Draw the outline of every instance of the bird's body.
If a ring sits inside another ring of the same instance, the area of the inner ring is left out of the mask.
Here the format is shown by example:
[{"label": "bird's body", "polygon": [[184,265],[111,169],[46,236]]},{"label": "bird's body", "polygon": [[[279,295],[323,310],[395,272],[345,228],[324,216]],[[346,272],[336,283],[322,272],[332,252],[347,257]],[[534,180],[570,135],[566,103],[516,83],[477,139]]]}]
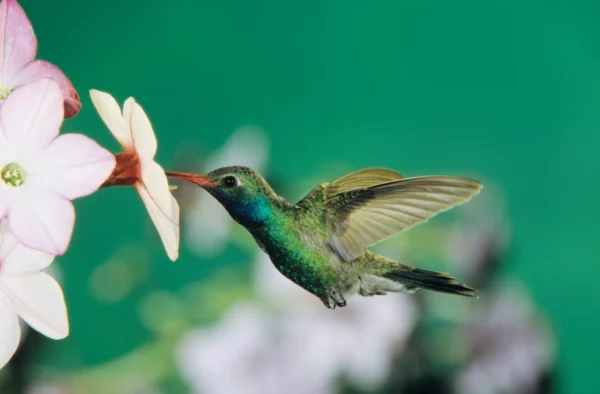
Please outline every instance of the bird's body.
[{"label": "bird's body", "polygon": [[200,184],[218,200],[236,221],[248,229],[262,250],[268,254],[276,268],[287,278],[318,297],[329,308],[346,305],[346,298],[357,293],[363,296],[382,295],[388,292],[413,292],[421,288],[469,296],[474,295],[474,290],[460,284],[453,278],[445,274],[413,268],[372,252],[366,248],[453,206],[465,202],[480,190],[480,183],[466,179],[450,177],[430,177],[406,178],[395,172],[383,169],[368,169],[349,174],[332,182],[319,185],[296,205],[277,195],[260,175],[245,167],[235,166],[218,169],[207,175],[208,181]]},{"label": "bird's body", "polygon": [[[329,233],[311,205],[293,204],[281,199],[269,204],[270,213],[262,226],[246,226],[262,250],[267,253],[277,270],[293,282],[320,298],[327,307],[344,306],[348,296],[358,293],[365,295],[385,294],[385,290],[377,288],[372,282],[377,280],[377,275],[399,267],[399,263],[367,250],[359,257],[344,263],[340,257],[328,244]],[[401,291],[406,287],[389,281],[389,285]]]}]

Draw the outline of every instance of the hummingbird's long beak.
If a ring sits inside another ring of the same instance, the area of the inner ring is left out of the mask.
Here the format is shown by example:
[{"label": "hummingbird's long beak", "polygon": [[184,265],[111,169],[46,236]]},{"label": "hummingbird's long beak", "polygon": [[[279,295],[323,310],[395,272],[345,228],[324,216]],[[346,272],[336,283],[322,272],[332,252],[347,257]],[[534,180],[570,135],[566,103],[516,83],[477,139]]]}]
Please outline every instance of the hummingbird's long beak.
[{"label": "hummingbird's long beak", "polygon": [[171,178],[178,179],[190,182],[195,184],[201,187],[215,187],[216,185],[211,179],[204,175],[198,174],[178,172],[166,172],[166,175]]}]

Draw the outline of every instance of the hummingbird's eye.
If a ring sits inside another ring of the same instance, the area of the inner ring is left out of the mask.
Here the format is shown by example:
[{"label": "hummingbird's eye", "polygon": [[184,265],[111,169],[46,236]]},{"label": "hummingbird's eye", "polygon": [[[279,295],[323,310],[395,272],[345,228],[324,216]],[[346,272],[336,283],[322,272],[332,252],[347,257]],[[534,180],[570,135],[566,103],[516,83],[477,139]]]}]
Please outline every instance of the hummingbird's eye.
[{"label": "hummingbird's eye", "polygon": [[236,177],[232,176],[226,176],[221,180],[221,184],[226,187],[233,187],[238,185],[238,181]]}]

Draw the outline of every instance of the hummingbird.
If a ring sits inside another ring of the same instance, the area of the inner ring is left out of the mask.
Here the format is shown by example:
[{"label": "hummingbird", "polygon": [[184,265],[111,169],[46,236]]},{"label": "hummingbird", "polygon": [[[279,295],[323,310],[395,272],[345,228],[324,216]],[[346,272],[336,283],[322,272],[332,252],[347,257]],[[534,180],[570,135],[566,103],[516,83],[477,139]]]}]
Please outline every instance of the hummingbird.
[{"label": "hummingbird", "polygon": [[413,267],[375,253],[368,248],[417,224],[422,223],[437,214],[468,201],[482,189],[482,185],[474,180],[448,176],[427,176],[406,178],[399,173],[385,168],[369,168],[356,171],[328,183],[321,183],[296,204],[278,195],[260,174],[245,166],[231,166],[217,169],[205,175],[168,172],[169,177],[190,181],[201,187],[219,201],[233,219],[248,230],[260,248],[268,254],[276,269],[287,278],[314,295],[329,309],[346,306],[348,297],[357,294],[364,296],[384,295],[390,292],[413,293],[421,289],[473,297],[477,292],[448,274]]}]

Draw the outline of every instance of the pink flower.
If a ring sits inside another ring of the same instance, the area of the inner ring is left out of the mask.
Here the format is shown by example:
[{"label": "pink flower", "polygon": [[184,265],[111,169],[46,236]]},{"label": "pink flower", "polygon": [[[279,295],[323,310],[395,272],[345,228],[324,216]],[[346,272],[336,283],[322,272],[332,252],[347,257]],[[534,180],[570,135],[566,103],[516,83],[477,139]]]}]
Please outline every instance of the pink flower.
[{"label": "pink flower", "polygon": [[154,224],[157,229],[170,259],[174,261],[178,258],[179,240],[179,207],[177,202],[170,192],[167,178],[164,169],[153,160],[157,150],[157,141],[151,123],[141,106],[131,97],[125,101],[122,114],[117,101],[109,94],[95,90],[90,91],[93,103],[102,119],[111,132],[119,142],[125,152],[117,156],[117,164],[113,173],[107,182],[106,186],[117,185],[133,185],[138,192]]},{"label": "pink flower", "polygon": [[5,0],[0,3],[0,101],[5,98],[15,89],[32,82],[45,78],[51,78],[59,85],[64,101],[64,118],[70,118],[79,112],[81,105],[78,95],[65,75],[55,66],[43,60],[34,60],[37,52],[37,41],[33,29],[25,13],[16,0]]},{"label": "pink flower", "polygon": [[8,362],[18,347],[21,332],[18,320],[19,316],[33,328],[52,339],[63,339],[69,334],[69,327],[65,303],[62,291],[58,283],[51,277],[41,271],[50,265],[54,257],[46,253],[28,248],[18,242],[7,226],[6,219],[0,225],[0,324],[2,335],[0,335],[0,369]]},{"label": "pink flower", "polygon": [[56,255],[61,255],[66,251],[72,235],[75,215],[71,200],[88,195],[97,190],[110,174],[115,166],[115,157],[86,136],[79,134],[58,135],[63,118],[63,97],[57,83],[50,79],[43,79],[24,86],[12,93],[0,108],[0,218],[7,217],[10,228],[19,241],[28,247]]}]

